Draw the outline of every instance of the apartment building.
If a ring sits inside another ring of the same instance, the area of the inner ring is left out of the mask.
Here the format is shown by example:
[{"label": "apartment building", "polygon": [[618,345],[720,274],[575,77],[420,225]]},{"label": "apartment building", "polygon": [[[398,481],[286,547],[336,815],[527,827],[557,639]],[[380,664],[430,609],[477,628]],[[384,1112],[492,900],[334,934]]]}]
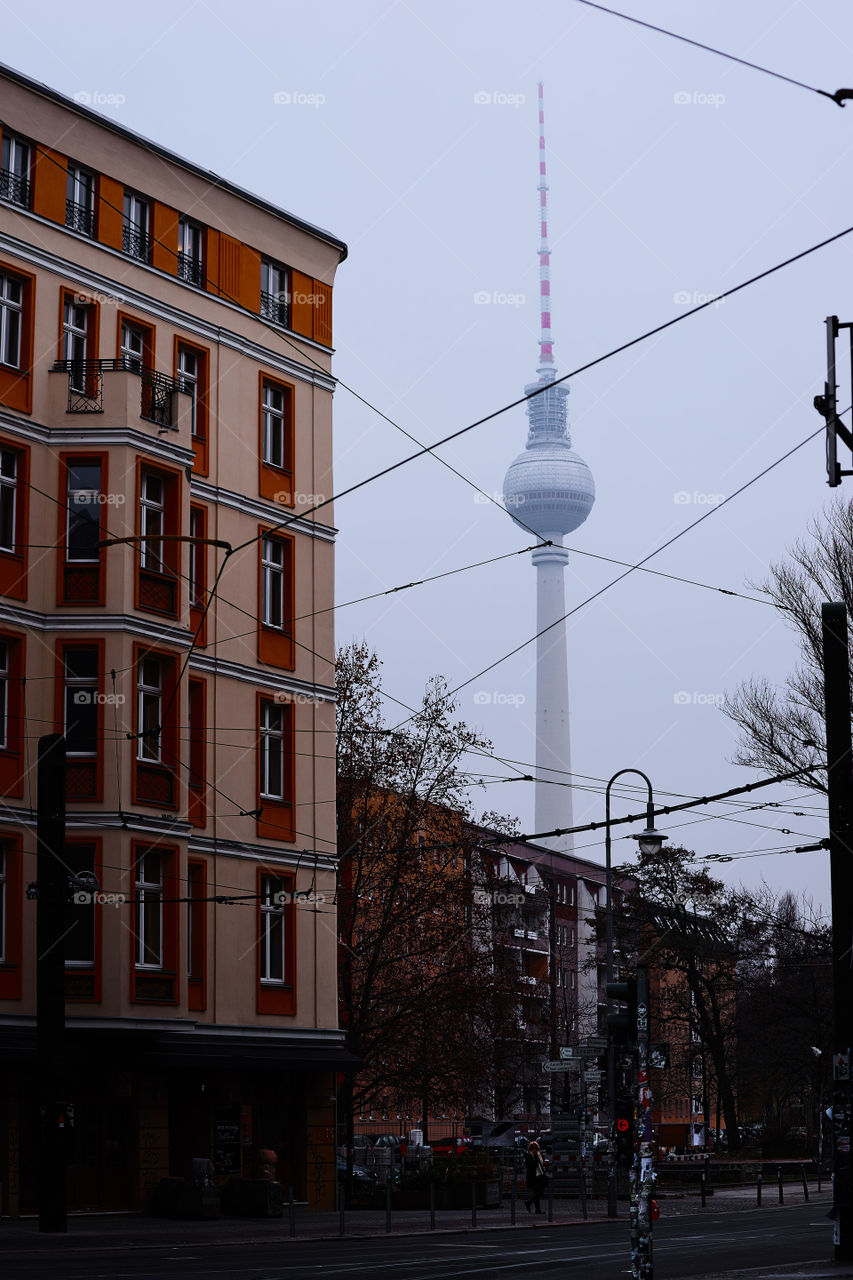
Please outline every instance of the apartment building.
[{"label": "apartment building", "polygon": [[315,1208],[334,1204],[335,1081],[346,1060],[336,1000],[333,553],[332,495],[332,287],[347,248],[340,240],[8,68],[0,68],[0,1150],[1,1212],[16,1214],[35,1208],[39,1101],[35,1091],[35,828],[37,739],[62,732],[67,748],[66,1072],[71,1208],[144,1208],[161,1177],[184,1175],[195,1156],[213,1160],[219,1179],[254,1176],[260,1148],[277,1152],[279,1177]]}]

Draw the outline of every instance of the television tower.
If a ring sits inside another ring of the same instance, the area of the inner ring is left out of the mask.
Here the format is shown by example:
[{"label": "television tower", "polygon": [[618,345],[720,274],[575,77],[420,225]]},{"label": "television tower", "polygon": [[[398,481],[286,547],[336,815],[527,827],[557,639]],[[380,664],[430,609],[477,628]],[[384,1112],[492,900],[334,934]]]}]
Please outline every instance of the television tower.
[{"label": "television tower", "polygon": [[[573,451],[567,424],[567,385],[550,386],[558,376],[554,365],[550,302],[550,273],[543,84],[538,83],[540,243],[539,248],[540,304],[539,358],[536,381],[525,386],[525,395],[548,387],[526,403],[529,426],[526,448],[511,464],[504,480],[504,504],[518,524],[553,545],[536,548],[531,555],[537,577],[536,733],[535,831],[545,831],[573,826],[572,798],[569,786],[571,766],[564,572],[569,555],[562,538],[579,527],[590,513],[596,495],[590,467]],[[572,851],[573,837],[565,836],[542,841],[556,850]]]}]

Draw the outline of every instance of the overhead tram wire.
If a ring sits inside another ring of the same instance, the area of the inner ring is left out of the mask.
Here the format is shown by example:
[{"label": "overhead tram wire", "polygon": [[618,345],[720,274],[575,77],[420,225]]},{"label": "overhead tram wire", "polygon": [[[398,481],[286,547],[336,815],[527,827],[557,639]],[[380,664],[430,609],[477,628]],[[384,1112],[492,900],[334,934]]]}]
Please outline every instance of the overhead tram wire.
[{"label": "overhead tram wire", "polygon": [[738,64],[825,97],[835,102],[838,106],[843,107],[845,100],[853,98],[853,89],[838,89],[833,94],[778,72],[677,33],[620,11],[607,7],[593,0],[576,0],[576,2],[669,37]]}]

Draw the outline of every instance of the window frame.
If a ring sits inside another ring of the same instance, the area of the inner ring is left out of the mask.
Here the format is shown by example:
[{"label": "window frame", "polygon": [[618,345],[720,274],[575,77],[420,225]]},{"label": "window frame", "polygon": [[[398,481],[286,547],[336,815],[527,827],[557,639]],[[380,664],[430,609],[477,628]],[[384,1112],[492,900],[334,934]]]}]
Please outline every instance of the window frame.
[{"label": "window frame", "polygon": [[17,282],[21,287],[21,308],[14,312],[20,316],[18,362],[16,366],[0,363],[0,405],[18,412],[29,414],[32,409],[32,379],[35,291],[35,275],[22,271],[15,265],[0,261],[0,277]]},{"label": "window frame", "polygon": [[[295,838],[295,783],[294,728],[295,704],[289,698],[278,700],[259,692],[257,696],[256,724],[257,746],[257,777],[256,786],[260,815],[257,819],[257,835],[280,841],[293,842]],[[280,743],[281,759],[281,795],[276,795],[264,790],[270,779],[270,762],[265,745],[274,738]],[[280,728],[273,730],[265,722],[269,712],[275,710],[280,716]]]},{"label": "window frame", "polygon": [[6,645],[5,702],[3,721],[0,731],[0,796],[19,798],[23,793],[25,762],[24,742],[25,706],[25,694],[23,677],[26,670],[26,640],[25,635],[4,630],[0,634],[0,644]]},{"label": "window frame", "polygon": [[[296,967],[297,945],[297,918],[294,898],[296,878],[294,872],[277,867],[262,865],[257,867],[256,968],[257,1012],[262,1014],[293,1015],[297,1010],[297,980]],[[262,976],[265,951],[265,919],[270,917],[270,911],[263,908],[267,889],[271,894],[282,893],[281,908],[275,907],[275,917],[281,920],[282,938],[281,942],[283,969],[281,980]]]},{"label": "window frame", "polygon": [[205,859],[189,857],[187,861],[187,897],[196,900],[187,902],[186,925],[187,992],[187,1006],[189,1012],[201,1012],[207,1009],[207,945],[208,904],[204,900],[207,896],[207,863]]},{"label": "window frame", "polygon": [[0,909],[3,913],[0,928],[2,939],[0,954],[0,1000],[20,1000],[22,993],[22,974],[23,964],[22,941],[22,838],[20,834],[3,830],[0,834],[0,861],[3,877],[3,891]]},{"label": "window frame", "polygon": [[[32,208],[34,147],[29,140],[10,131],[3,130],[0,146],[0,199],[8,203],[28,210]],[[15,155],[20,150],[25,153],[24,163],[19,166],[14,164]],[[10,194],[14,189],[19,183],[19,195]]]},{"label": "window frame", "polygon": [[[194,387],[192,412],[191,443],[194,453],[192,469],[195,474],[208,475],[208,449],[209,409],[208,394],[210,359],[209,350],[175,334],[173,359],[175,379],[180,382],[184,377]],[[183,374],[181,360],[183,354],[193,356],[196,361],[196,374]]]},{"label": "window frame", "polygon": [[60,452],[57,522],[57,605],[82,605],[103,606],[105,602],[107,568],[108,562],[101,549],[90,559],[70,558],[69,536],[74,493],[88,493],[95,496],[96,490],[83,488],[71,489],[73,467],[98,465],[100,469],[100,486],[94,504],[98,512],[98,541],[102,543],[108,536],[107,511],[110,504],[107,500],[109,484],[109,454],[101,452],[75,452]]},{"label": "window frame", "polygon": [[[73,1003],[98,1003],[102,1000],[103,906],[92,902],[92,961],[65,961],[65,1001]],[[73,837],[65,841],[67,861],[72,864],[76,861],[73,855],[76,849],[91,851],[90,868],[100,885],[102,881],[102,841],[98,838],[82,838]],[[69,920],[74,904],[69,904],[66,910],[66,926],[70,932]]]},{"label": "window frame", "polygon": [[[20,372],[24,333],[24,322],[25,284],[19,277],[5,271],[0,271],[0,366]],[[14,359],[5,358],[8,353],[9,331],[12,318],[15,318],[15,348]],[[20,297],[16,300],[7,295],[7,288],[10,284],[18,287]]]},{"label": "window frame", "polygon": [[207,681],[199,677],[191,676],[188,681],[187,720],[187,757],[188,817],[193,827],[203,827],[207,822]]},{"label": "window frame", "polygon": [[[69,160],[67,167],[65,211],[65,228],[75,231],[89,239],[94,239],[95,231],[95,196],[96,176],[94,172],[75,162]],[[81,194],[86,198],[80,199]]]},{"label": "window frame", "polygon": [[205,246],[205,227],[185,215],[178,215],[178,248],[176,264],[176,273],[179,280],[198,288],[205,288],[204,252]]},{"label": "window frame", "polygon": [[291,271],[284,263],[261,255],[261,275],[259,312],[262,318],[278,326],[290,329],[291,285]]},{"label": "window frame", "polygon": [[[268,526],[258,526],[258,660],[265,664],[292,671],[295,667],[295,581],[296,539],[291,535],[279,533]],[[281,625],[274,623],[269,607],[272,582],[275,577],[279,580],[281,604]],[[268,546],[280,550],[281,562],[278,566],[266,555]]]},{"label": "window frame", "polygon": [[[260,370],[259,378],[259,495],[289,508],[294,506],[293,478],[294,474],[295,430],[295,386]],[[281,422],[281,464],[270,459],[273,452],[268,447],[271,434],[270,412]],[[267,397],[268,393],[278,393],[281,397],[281,410],[269,403]]]},{"label": "window frame", "polygon": [[[138,457],[137,465],[136,532],[141,538],[149,528],[149,512],[162,510],[162,524],[148,536],[163,538],[159,551],[151,555],[147,549],[153,544],[138,542],[136,548],[136,582],[135,605],[138,610],[172,618],[180,617],[181,606],[181,565],[182,545],[175,536],[181,534],[180,521],[182,497],[180,472],[158,464],[154,465],[146,458]],[[162,504],[147,494],[147,478],[158,479],[162,484]]]},{"label": "window frame", "polygon": [[[95,751],[86,753],[67,752],[66,793],[68,803],[103,801],[105,751],[104,744],[106,703],[104,695],[105,675],[105,640],[101,637],[83,634],[57,640],[55,651],[55,731],[67,737],[69,688],[75,685],[80,689],[89,688],[95,693]],[[76,677],[68,678],[68,653],[73,650],[91,650],[95,656],[95,677],[87,680]]]},{"label": "window frame", "polygon": [[[188,569],[186,585],[190,627],[194,635],[198,632],[196,643],[198,647],[206,647],[208,616],[205,612],[208,590],[209,549],[206,541],[188,543]],[[207,507],[199,503],[191,503],[189,514],[189,537],[203,540],[207,539],[208,515]]]},{"label": "window frame", "polygon": [[[180,895],[178,877],[179,855],[176,847],[156,841],[147,842],[139,840],[131,844],[131,873],[134,892],[130,904],[130,928],[133,941],[130,951],[131,1001],[136,1004],[177,1005],[180,999],[180,982],[178,967],[179,920],[177,899]],[[159,924],[159,957],[156,964],[140,958],[144,934],[139,928],[147,897],[159,904],[156,913]],[[159,862],[159,880],[140,880],[140,864],[151,854],[156,854]]]},{"label": "window frame", "polygon": [[[122,209],[122,252],[133,260],[149,264],[151,256],[152,201],[134,190],[125,188]],[[141,219],[137,218],[136,214],[142,214]]]},{"label": "window frame", "polygon": [[[161,810],[179,808],[179,746],[178,737],[179,697],[173,696],[176,684],[179,655],[173,651],[139,643],[134,646],[134,678],[133,741],[128,744],[132,749],[133,802]],[[146,699],[157,698],[156,713],[161,732],[156,739],[141,736],[147,713]],[[143,683],[143,663],[156,662],[159,668],[159,686],[148,680]]]}]

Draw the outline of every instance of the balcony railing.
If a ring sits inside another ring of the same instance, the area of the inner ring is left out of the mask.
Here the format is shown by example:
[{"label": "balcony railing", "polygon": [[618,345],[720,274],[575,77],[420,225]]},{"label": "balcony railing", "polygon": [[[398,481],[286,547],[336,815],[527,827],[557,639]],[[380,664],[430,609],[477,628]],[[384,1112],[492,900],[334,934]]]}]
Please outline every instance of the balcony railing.
[{"label": "balcony railing", "polygon": [[177,274],[180,279],[200,288],[204,282],[204,272],[203,263],[201,259],[179,251],[177,258]]},{"label": "balcony railing", "polygon": [[286,299],[280,294],[261,291],[260,312],[261,316],[283,326],[287,327],[288,321],[288,308]]},{"label": "balcony railing", "polygon": [[26,208],[30,207],[30,183],[28,179],[9,170],[0,169],[0,198],[22,206]]},{"label": "balcony railing", "polygon": [[124,224],[122,234],[122,248],[124,253],[147,263],[150,255],[150,241],[148,235],[135,226]]},{"label": "balcony railing", "polygon": [[173,393],[192,394],[191,388],[185,379],[176,379],[143,365],[138,361],[126,356],[121,358],[80,361],[57,361],[53,367],[54,371],[67,373],[69,380],[68,413],[103,413],[103,373],[129,372],[139,376],[141,381],[140,416],[161,426],[174,429]]},{"label": "balcony railing", "polygon": [[90,205],[81,204],[70,200],[66,200],[65,226],[90,238],[94,236],[94,211]]}]

